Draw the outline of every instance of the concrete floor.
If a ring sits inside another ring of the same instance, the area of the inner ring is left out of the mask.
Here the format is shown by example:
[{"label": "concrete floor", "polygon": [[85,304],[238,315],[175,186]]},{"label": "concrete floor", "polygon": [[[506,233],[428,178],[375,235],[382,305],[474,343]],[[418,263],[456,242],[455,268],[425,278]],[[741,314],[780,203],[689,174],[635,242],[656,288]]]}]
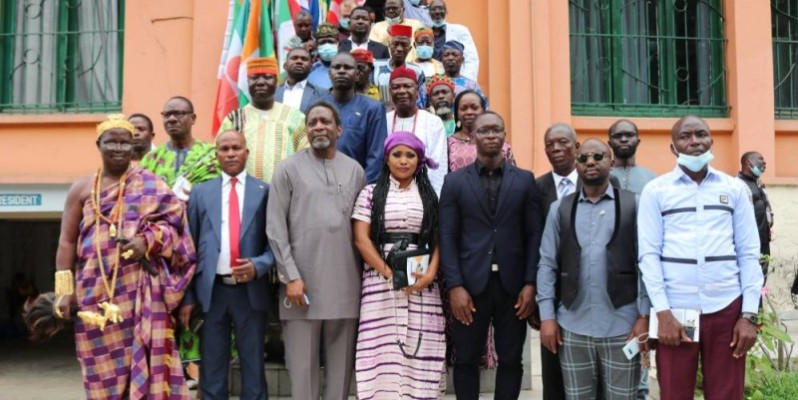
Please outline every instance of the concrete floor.
[{"label": "concrete floor", "polygon": [[[71,335],[62,333],[51,342],[43,345],[33,346],[20,339],[0,338],[0,400],[74,400],[84,398],[81,371],[74,354],[74,347]],[[522,393],[521,400],[542,400],[539,356],[533,356],[538,351],[532,351],[532,381],[533,389]],[[539,349],[539,341],[536,334],[533,334],[531,349]],[[493,399],[492,393],[484,393],[480,398]],[[455,395],[447,395],[445,399],[455,399]],[[277,399],[291,399],[287,397],[278,397]]]}]

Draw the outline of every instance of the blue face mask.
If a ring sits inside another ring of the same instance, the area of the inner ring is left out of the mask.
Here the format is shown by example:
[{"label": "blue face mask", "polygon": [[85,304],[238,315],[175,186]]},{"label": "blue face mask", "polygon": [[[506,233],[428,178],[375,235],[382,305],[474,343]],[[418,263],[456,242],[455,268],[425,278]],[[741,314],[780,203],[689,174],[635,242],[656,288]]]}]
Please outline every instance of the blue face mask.
[{"label": "blue face mask", "polygon": [[410,0],[410,3],[414,6],[418,6],[421,2],[421,0]]},{"label": "blue face mask", "polygon": [[431,59],[433,55],[434,49],[432,46],[426,45],[417,45],[416,48],[417,54],[419,59],[423,60],[427,60]]},{"label": "blue face mask", "polygon": [[752,166],[751,169],[751,173],[756,177],[760,177],[763,172],[763,171],[758,165],[756,166]]},{"label": "blue face mask", "polygon": [[440,28],[446,25],[446,20],[444,19],[440,19],[438,20],[433,20],[432,23],[433,27],[438,28]]},{"label": "blue face mask", "polygon": [[681,153],[678,154],[677,163],[682,166],[693,172],[700,172],[708,163],[714,159],[714,157],[711,152],[711,150],[709,150],[704,153],[698,156],[694,156]]},{"label": "blue face mask", "polygon": [[401,22],[401,16],[395,18],[391,18],[386,16],[385,19],[385,21],[392,25],[392,24],[396,24]]},{"label": "blue face mask", "polygon": [[339,22],[339,26],[344,29],[349,29],[350,21],[350,19],[348,18],[342,18]]},{"label": "blue face mask", "polygon": [[328,43],[318,46],[318,53],[320,57],[323,61],[330,62],[338,52],[338,46],[335,44]]}]

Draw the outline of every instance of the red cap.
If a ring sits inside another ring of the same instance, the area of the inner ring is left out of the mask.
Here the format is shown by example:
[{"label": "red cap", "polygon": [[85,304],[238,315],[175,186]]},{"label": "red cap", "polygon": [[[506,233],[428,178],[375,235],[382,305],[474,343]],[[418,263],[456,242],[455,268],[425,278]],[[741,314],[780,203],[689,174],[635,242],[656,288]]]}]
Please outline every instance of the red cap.
[{"label": "red cap", "polygon": [[413,30],[412,26],[399,24],[395,24],[390,26],[389,32],[391,37],[403,37],[412,38]]},{"label": "red cap", "polygon": [[368,50],[364,49],[356,49],[351,51],[351,55],[354,57],[357,62],[362,62],[370,64],[373,64],[374,58],[372,52]]},{"label": "red cap", "polygon": [[402,66],[404,67],[399,67],[393,70],[390,76],[390,81],[399,78],[408,78],[414,81],[418,80],[416,72],[412,69]]}]

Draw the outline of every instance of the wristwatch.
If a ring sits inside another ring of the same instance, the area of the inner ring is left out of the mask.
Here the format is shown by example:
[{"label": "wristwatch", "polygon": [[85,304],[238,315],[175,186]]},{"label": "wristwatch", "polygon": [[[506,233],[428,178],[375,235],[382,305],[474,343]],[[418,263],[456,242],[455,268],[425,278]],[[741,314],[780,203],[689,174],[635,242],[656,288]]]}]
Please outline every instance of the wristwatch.
[{"label": "wristwatch", "polygon": [[746,312],[742,312],[740,318],[745,320],[754,325],[758,325],[758,317],[756,313]]}]

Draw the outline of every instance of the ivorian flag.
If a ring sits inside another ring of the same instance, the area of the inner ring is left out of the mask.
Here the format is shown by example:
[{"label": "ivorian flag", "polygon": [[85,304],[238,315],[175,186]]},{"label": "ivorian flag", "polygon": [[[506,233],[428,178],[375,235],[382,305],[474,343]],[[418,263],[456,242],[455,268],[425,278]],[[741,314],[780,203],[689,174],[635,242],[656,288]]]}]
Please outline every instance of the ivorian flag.
[{"label": "ivorian flag", "polygon": [[223,119],[232,111],[249,103],[249,96],[246,75],[246,62],[252,58],[275,56],[273,34],[271,26],[270,0],[230,0],[230,4],[225,42],[218,73],[219,83],[214,111],[212,134],[216,135]]}]

